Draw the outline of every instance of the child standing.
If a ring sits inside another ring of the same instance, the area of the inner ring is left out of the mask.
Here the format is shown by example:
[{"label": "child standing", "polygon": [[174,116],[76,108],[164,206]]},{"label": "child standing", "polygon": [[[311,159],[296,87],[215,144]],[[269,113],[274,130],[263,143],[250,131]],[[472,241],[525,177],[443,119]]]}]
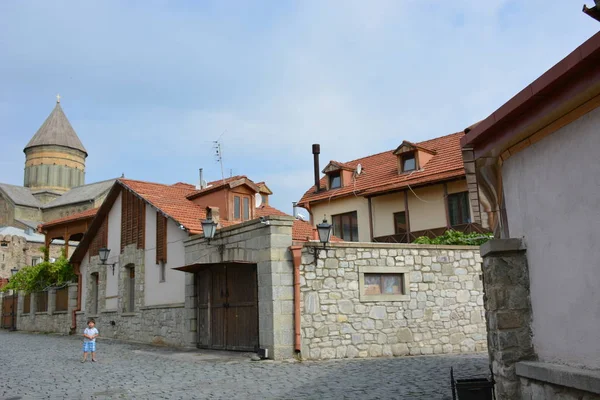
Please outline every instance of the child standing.
[{"label": "child standing", "polygon": [[99,333],[95,326],[95,322],[92,318],[88,323],[88,327],[84,331],[83,335],[84,339],[83,348],[83,356],[82,363],[87,360],[87,353],[90,352],[91,354],[91,361],[96,362],[95,354],[96,350],[96,338]]}]

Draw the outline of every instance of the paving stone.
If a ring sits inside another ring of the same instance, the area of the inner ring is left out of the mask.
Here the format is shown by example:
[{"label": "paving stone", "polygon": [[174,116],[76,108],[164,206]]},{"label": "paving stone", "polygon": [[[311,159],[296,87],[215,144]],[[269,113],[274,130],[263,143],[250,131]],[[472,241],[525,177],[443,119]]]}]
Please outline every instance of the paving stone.
[{"label": "paving stone", "polygon": [[[457,378],[482,377],[487,369],[488,361],[487,354],[404,357],[371,359],[367,358],[324,361],[251,361],[249,353],[178,349],[99,339],[97,346],[97,363],[81,363],[81,337],[49,335],[0,331],[0,364],[4,366],[0,383],[0,399],[20,398],[25,399],[112,399],[348,399],[451,399],[449,367],[453,366]],[[372,345],[358,351],[355,346],[337,347],[337,356],[366,357],[368,353],[407,354],[406,344],[388,346]],[[334,357],[324,349],[326,357]]]}]

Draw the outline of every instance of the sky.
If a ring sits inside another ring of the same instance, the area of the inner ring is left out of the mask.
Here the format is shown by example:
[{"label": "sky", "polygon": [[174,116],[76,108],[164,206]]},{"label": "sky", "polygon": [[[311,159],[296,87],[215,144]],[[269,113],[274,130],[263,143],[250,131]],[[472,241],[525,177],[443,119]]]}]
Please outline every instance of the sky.
[{"label": "sky", "polygon": [[245,175],[257,182],[264,180],[274,193],[269,204],[291,214],[294,202],[313,184],[311,143],[321,143],[321,169],[331,160],[347,161],[395,148],[404,140],[417,142],[459,131],[487,116],[600,29],[599,23],[581,12],[584,0],[529,0],[525,1],[497,0],[421,0],[171,1],[0,1],[0,182],[23,185],[24,147],[52,110],[59,92],[65,113],[88,151],[86,184],[123,175],[128,178],[171,184],[179,181],[197,183],[199,167],[208,181],[222,178],[221,167],[215,156],[214,141],[220,140],[224,175]]}]

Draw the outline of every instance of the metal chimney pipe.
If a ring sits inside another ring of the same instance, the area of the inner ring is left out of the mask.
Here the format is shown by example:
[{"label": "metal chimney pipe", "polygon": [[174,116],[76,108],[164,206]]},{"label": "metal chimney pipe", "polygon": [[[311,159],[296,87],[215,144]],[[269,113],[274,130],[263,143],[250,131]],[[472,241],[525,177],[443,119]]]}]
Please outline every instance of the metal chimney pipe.
[{"label": "metal chimney pipe", "polygon": [[313,144],[312,147],[312,151],[314,158],[314,178],[315,182],[316,192],[318,192],[321,190],[320,185],[319,157],[320,151],[320,145],[318,144]]},{"label": "metal chimney pipe", "polygon": [[200,168],[199,171],[199,185],[198,185],[200,189],[204,189],[203,184],[203,168]]},{"label": "metal chimney pipe", "polygon": [[293,206],[293,217],[296,218],[297,214],[296,215],[297,211],[297,202],[293,201],[295,202],[292,202]]}]

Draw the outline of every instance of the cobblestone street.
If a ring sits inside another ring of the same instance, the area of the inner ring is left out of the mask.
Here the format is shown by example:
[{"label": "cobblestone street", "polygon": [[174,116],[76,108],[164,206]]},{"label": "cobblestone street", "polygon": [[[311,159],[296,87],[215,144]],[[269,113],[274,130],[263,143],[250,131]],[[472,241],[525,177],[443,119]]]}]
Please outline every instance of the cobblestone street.
[{"label": "cobblestone street", "polygon": [[249,354],[205,351],[186,351],[100,340],[98,344],[98,363],[80,363],[81,351],[81,339],[72,337],[0,331],[0,399],[105,399],[109,398],[128,399],[384,399],[451,399],[449,371],[453,365],[459,376],[485,376],[487,372],[487,354],[447,356],[435,356],[308,362],[297,362],[249,361]]}]

